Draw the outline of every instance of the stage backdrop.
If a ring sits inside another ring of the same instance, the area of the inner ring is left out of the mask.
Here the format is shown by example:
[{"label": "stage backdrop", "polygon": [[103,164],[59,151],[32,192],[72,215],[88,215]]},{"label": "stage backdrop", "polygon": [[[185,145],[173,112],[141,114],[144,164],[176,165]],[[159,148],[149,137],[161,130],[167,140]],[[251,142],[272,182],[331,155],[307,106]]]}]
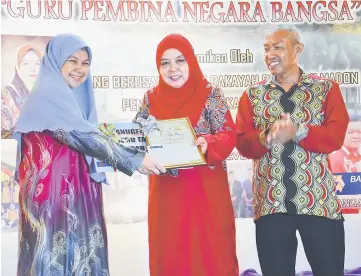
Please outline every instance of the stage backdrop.
[{"label": "stage backdrop", "polygon": [[[156,1],[8,1],[1,1],[2,26],[1,43],[1,129],[2,145],[1,175],[2,273],[15,276],[17,251],[18,202],[19,185],[14,179],[16,144],[11,138],[11,133],[38,73],[41,59],[48,41],[55,35],[62,33],[72,33],[80,36],[92,47],[93,57],[92,71],[98,114],[101,122],[112,122],[131,121],[139,108],[144,93],[158,82],[155,55],[157,45],[163,37],[171,33],[180,33],[190,40],[205,76],[214,84],[222,88],[234,118],[240,97],[245,89],[269,76],[263,58],[263,41],[266,31],[274,24],[293,24],[299,29],[305,49],[300,58],[300,65],[305,71],[336,80],[340,85],[352,121],[349,126],[343,148],[331,154],[330,158],[346,220],[346,268],[361,267],[361,87],[361,1]],[[104,187],[105,213],[109,230],[111,271],[113,275],[148,275],[147,227],[146,223],[148,189],[147,178],[137,173],[130,178],[120,173],[108,173],[109,185]],[[251,161],[243,158],[235,149],[227,160],[230,186],[237,228],[237,252],[242,270],[253,268],[260,272],[255,245],[251,186],[252,169]],[[300,242],[297,260],[297,271],[310,270]]]}]

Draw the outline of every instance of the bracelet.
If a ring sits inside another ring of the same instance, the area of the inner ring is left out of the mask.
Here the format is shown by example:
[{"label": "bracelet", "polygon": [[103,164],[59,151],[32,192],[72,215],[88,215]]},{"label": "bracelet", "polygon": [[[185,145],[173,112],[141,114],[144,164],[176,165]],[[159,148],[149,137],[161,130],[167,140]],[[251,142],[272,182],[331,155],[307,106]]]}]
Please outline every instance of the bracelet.
[{"label": "bracelet", "polygon": [[297,124],[297,128],[294,139],[293,140],[297,143],[298,143],[303,139],[307,137],[309,129],[308,128],[306,124],[302,123],[301,124]]}]

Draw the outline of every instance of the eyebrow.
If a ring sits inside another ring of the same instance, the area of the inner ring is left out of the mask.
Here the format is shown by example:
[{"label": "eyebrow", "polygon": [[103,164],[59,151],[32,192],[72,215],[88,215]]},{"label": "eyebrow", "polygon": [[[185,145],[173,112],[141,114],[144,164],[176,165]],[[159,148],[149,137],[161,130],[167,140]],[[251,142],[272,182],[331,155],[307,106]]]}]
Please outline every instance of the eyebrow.
[{"label": "eyebrow", "polygon": [[271,46],[275,45],[284,43],[281,41],[280,41],[279,42],[267,44],[266,42],[264,45],[264,47],[267,46],[273,45]]},{"label": "eyebrow", "polygon": [[[176,57],[176,59],[179,58],[185,58],[184,55],[180,55]],[[168,60],[170,59],[165,58],[161,58],[161,61]]]},{"label": "eyebrow", "polygon": [[[74,56],[70,56],[68,59],[74,58],[72,59],[80,60],[78,58]],[[83,60],[85,61],[89,61],[89,59],[85,59],[87,60]]]}]

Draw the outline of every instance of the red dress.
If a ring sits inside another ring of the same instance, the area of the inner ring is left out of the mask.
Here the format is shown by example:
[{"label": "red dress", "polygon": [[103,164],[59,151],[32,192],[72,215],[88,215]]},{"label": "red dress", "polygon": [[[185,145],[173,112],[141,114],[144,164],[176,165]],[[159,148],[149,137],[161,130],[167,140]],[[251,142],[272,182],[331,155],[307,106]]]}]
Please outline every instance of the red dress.
[{"label": "red dress", "polygon": [[[234,276],[239,275],[238,263],[236,255],[235,228],[235,220],[231,201],[226,168],[224,160],[228,157],[235,145],[236,137],[234,124],[223,95],[219,89],[213,89],[205,103],[204,108],[197,123],[193,126],[197,135],[205,137],[208,143],[208,150],[206,155],[208,166],[196,167],[191,169],[171,170],[167,176],[149,176],[149,209],[148,213],[149,235],[150,276]],[[152,100],[148,101],[148,94],[146,94],[144,104],[137,116],[144,118],[157,112],[152,112]]]}]

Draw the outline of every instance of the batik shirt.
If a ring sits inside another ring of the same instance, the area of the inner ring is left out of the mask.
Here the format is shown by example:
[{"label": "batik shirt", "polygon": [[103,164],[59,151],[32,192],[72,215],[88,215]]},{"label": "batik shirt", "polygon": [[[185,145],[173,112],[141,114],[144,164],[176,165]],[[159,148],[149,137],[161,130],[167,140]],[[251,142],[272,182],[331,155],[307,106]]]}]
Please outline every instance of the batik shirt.
[{"label": "batik shirt", "polygon": [[[303,73],[298,82],[286,93],[272,77],[250,88],[242,95],[238,109],[236,124],[239,128],[237,147],[242,155],[253,160],[253,193],[255,216],[255,221],[262,216],[277,213],[283,213],[320,216],[338,220],[342,218],[341,207],[336,194],[335,181],[329,167],[328,154],[342,147],[349,119],[339,86],[336,82]],[[290,113],[291,120],[297,125],[296,138],[292,141],[267,147],[260,142],[259,137],[260,132],[269,127],[281,117],[282,113]]]}]

